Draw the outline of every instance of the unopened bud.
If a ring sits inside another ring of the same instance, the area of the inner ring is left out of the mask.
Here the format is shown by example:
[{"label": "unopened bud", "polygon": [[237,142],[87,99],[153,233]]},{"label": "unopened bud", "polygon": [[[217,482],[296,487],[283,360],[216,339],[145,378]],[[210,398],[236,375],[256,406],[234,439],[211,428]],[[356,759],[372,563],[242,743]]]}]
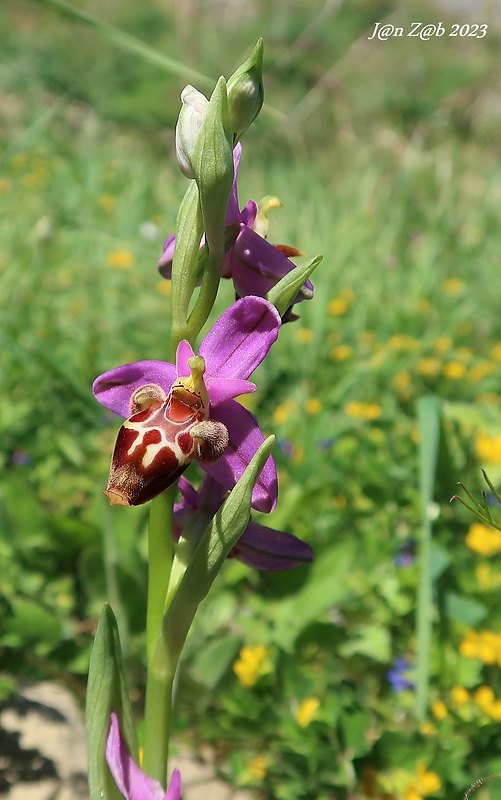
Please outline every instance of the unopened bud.
[{"label": "unopened bud", "polygon": [[263,52],[263,40],[259,39],[251,55],[235,72],[229,79],[227,83],[228,99],[231,123],[235,138],[235,142],[239,140],[256,117],[261,109],[264,99],[264,92],[262,76]]},{"label": "unopened bud", "polygon": [[206,113],[209,102],[205,96],[192,86],[188,85],[183,90],[181,94],[182,105],[176,127],[175,141],[177,161],[182,173],[189,178],[195,177],[192,167],[192,157],[197,138]]}]

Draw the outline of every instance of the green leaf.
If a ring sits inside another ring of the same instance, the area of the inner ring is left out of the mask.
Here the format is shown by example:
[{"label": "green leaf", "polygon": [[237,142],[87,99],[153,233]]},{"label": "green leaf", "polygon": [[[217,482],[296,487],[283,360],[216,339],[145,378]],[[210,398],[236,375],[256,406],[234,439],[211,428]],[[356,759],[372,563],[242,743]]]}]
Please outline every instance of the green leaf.
[{"label": "green leaf", "polygon": [[56,644],[61,640],[62,634],[61,622],[50,612],[34,601],[26,598],[18,597],[11,600],[12,615],[7,620],[5,626],[6,635],[3,640],[3,644],[16,647],[25,646],[30,643],[41,642],[52,645]]},{"label": "green leaf", "polygon": [[105,605],[102,611],[91,656],[87,691],[86,718],[88,750],[88,772],[90,795],[91,800],[123,800],[122,796],[115,784],[107,765],[105,755],[106,740],[109,729],[111,711],[116,711],[118,718],[122,737],[133,759],[138,762],[138,751],[134,719],[125,677],[118,629],[115,617],[109,605]]},{"label": "green leaf", "polygon": [[445,596],[445,610],[448,617],[473,628],[486,617],[488,610],[483,604],[449,591]]},{"label": "green leaf", "polygon": [[276,307],[280,315],[283,316],[292,303],[305,281],[309,278],[318,265],[323,260],[323,256],[319,255],[303,265],[299,265],[280,280],[266,295],[266,299]]},{"label": "green leaf", "polygon": [[198,606],[208,593],[227,556],[247,526],[250,516],[252,492],[274,443],[274,437],[270,435],[260,447],[226,500],[208,526],[198,545],[163,621],[163,636],[159,640],[153,660],[155,667],[160,671],[167,670],[174,671],[181,651]]},{"label": "green leaf", "polygon": [[241,637],[235,636],[224,636],[226,637],[211,642],[202,649],[194,658],[191,670],[194,679],[209,689],[214,689],[219,683],[228,669],[230,665],[234,660],[242,642]]},{"label": "green leaf", "polygon": [[391,648],[390,631],[380,625],[374,625],[368,624],[360,626],[355,632],[352,639],[341,646],[339,649],[341,656],[348,657],[356,653],[364,655],[375,661],[382,663],[388,663],[391,659]]}]

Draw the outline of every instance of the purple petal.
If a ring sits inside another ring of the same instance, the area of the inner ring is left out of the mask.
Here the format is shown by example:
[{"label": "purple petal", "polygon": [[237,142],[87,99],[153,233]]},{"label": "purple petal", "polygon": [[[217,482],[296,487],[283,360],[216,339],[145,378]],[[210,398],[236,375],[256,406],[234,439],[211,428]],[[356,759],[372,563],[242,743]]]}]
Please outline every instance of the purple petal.
[{"label": "purple petal", "polygon": [[216,405],[226,400],[235,398],[245,394],[251,393],[256,390],[256,386],[252,382],[240,379],[216,378],[208,378],[206,381],[207,388],[210,397],[211,405]]},{"label": "purple petal", "polygon": [[200,345],[199,354],[205,358],[208,378],[240,378],[247,379],[262,361],[277,338],[281,322],[280,317],[274,306],[261,297],[245,297],[232,305],[215,324]]},{"label": "purple petal", "polygon": [[170,279],[171,277],[172,262],[174,254],[175,244],[176,238],[175,234],[171,234],[165,241],[163,247],[163,253],[158,263],[159,270],[163,277]]},{"label": "purple petal", "polygon": [[181,796],[181,775],[179,769],[174,769],[172,773],[171,778],[164,800],[180,800]]},{"label": "purple petal", "polygon": [[248,227],[252,228],[256,219],[258,211],[258,206],[256,202],[250,199],[242,211],[240,215],[240,221]]},{"label": "purple petal", "polygon": [[130,416],[129,402],[132,394],[137,388],[149,383],[154,383],[161,386],[167,394],[177,376],[176,369],[173,364],[159,361],[142,361],[123,365],[104,373],[95,380],[92,387],[94,395],[100,404],[106,408],[125,418]]},{"label": "purple petal", "polygon": [[276,571],[288,569],[305,562],[310,562],[313,557],[313,552],[309,545],[291,534],[266,527],[251,521],[233,550],[232,555],[251,567],[260,570]]},{"label": "purple petal", "polygon": [[106,757],[108,765],[118,788],[126,800],[179,800],[181,788],[180,775],[178,770],[174,770],[167,793],[165,792],[159,782],[145,775],[135,763],[128,752],[122,739],[120,733],[118,721],[116,714],[112,712],[110,730],[107,738],[106,749]]},{"label": "purple petal", "polygon": [[178,346],[176,354],[176,365],[177,375],[182,377],[190,375],[190,368],[188,364],[188,359],[194,356],[194,352],[188,341],[182,340]]},{"label": "purple petal", "polygon": [[[265,296],[276,283],[297,266],[285,256],[273,245],[250,228],[242,224],[233,249],[231,264],[231,272],[237,294],[241,297],[252,295]],[[299,292],[295,302],[304,299]],[[314,288],[310,282],[305,282],[309,284],[308,288]]]},{"label": "purple petal", "polygon": [[[218,463],[210,465],[201,465],[206,472],[227,490],[231,490],[246,468],[259,447],[263,443],[264,438],[253,415],[234,400],[229,400],[213,408],[210,418],[223,422],[229,430],[229,443],[224,455]],[[276,504],[278,492],[278,483],[275,463],[271,455],[266,462],[254,488],[252,496],[252,507],[265,513],[272,511]]]},{"label": "purple petal", "polygon": [[183,519],[185,515],[193,513],[197,509],[199,502],[199,496],[196,490],[183,475],[178,480],[178,487],[182,496],[181,502],[175,504],[174,510],[177,516],[178,510],[180,515],[178,518]]}]

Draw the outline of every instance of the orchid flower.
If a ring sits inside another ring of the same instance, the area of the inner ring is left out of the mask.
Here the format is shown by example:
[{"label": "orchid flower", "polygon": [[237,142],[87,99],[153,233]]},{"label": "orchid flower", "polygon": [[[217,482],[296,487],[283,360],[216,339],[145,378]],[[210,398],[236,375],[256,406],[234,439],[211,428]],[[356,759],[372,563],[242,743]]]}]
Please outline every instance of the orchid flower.
[{"label": "orchid flower", "polygon": [[106,746],[106,759],[110,770],[118,788],[126,800],[181,800],[181,778],[179,770],[175,769],[172,774],[168,789],[165,792],[159,782],[147,776],[135,763],[127,750],[121,737],[117,715],[112,712],[110,729],[108,734]]},{"label": "orchid flower", "polygon": [[[295,268],[295,264],[286,256],[302,255],[301,251],[291,247],[271,244],[266,238],[268,224],[266,215],[268,210],[281,204],[277,198],[266,197],[259,205],[251,199],[240,212],[237,187],[238,172],[242,149],[240,142],[233,150],[234,168],[234,179],[226,214],[226,225],[231,245],[227,251],[222,270],[222,278],[232,278],[237,296],[241,298],[250,295],[265,296],[277,282]],[[159,261],[159,270],[163,277],[170,279],[176,238],[174,233],[165,240],[163,254]],[[294,303],[313,297],[313,284],[307,279],[293,302]]]},{"label": "orchid flower", "polygon": [[[182,341],[177,348],[176,364],[158,361],[142,361],[123,365],[98,376],[93,385],[94,395],[100,404],[126,419],[117,438],[107,494],[113,504],[137,505],[151,499],[177,480],[192,460],[198,461],[204,470],[227,490],[231,490],[264,440],[256,419],[233,398],[255,390],[255,385],[247,380],[263,360],[277,337],[281,322],[276,308],[261,297],[245,297],[230,306],[202,341],[198,358],[187,341]],[[252,506],[267,513],[275,507],[277,496],[277,478],[275,464],[271,456],[265,464],[252,494]]]},{"label": "orchid flower", "polygon": [[[311,561],[313,557],[312,549],[307,544],[291,534],[266,527],[250,520],[238,543],[230,552],[229,557],[234,557],[250,567],[259,570],[275,571],[289,569],[301,563]],[[198,491],[182,476],[179,480],[178,486],[183,499],[174,506],[174,536],[178,539],[183,531],[184,525],[196,512],[207,515],[209,519],[213,517],[227,496],[224,488],[210,477],[206,475]]]}]

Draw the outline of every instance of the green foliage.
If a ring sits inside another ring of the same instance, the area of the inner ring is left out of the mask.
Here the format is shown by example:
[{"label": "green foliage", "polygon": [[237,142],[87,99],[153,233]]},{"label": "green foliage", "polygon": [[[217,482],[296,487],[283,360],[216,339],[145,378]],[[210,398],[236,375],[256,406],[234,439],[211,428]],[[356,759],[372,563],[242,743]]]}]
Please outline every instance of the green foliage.
[{"label": "green foliage", "polygon": [[[316,298],[299,306],[301,321],[285,325],[270,358],[255,377],[259,392],[249,400],[264,429],[276,434],[281,493],[278,510],[261,521],[304,537],[315,549],[315,562],[284,574],[256,574],[229,560],[189,638],[177,698],[181,721],[177,735],[214,745],[221,772],[236,785],[254,786],[265,798],[404,797],[420,763],[440,777],[439,797],[460,798],[474,778],[499,769],[500,658],[495,637],[501,622],[495,541],[489,554],[468,549],[464,537],[472,520],[460,506],[448,504],[461,479],[480,497],[480,464],[498,487],[501,481],[499,367],[501,360],[499,204],[501,179],[496,101],[499,82],[498,35],[492,27],[485,40],[399,40],[368,44],[368,30],[386,15],[403,26],[413,19],[413,5],[358,1],[350,4],[246,4],[231,30],[209,24],[203,6],[188,19],[148,2],[81,6],[153,46],[209,76],[229,75],[240,57],[264,30],[266,105],[257,125],[244,144],[241,203],[273,192],[288,203],[271,218],[270,239],[325,256],[313,276]],[[173,168],[172,131],[184,82],[40,6],[25,0],[0,8],[0,102],[6,124],[0,133],[0,277],[2,361],[0,511],[0,697],[13,690],[13,676],[57,676],[83,693],[91,639],[104,600],[109,599],[117,615],[133,697],[140,697],[146,587],[144,509],[108,509],[100,497],[118,424],[93,401],[89,386],[97,374],[123,361],[167,357],[168,285],[155,270],[164,237],[171,232],[186,182]],[[420,397],[439,397],[442,429],[430,509],[433,515],[427,581],[432,593],[428,704],[420,726],[411,688],[396,694],[386,676],[396,656],[408,659],[410,680],[420,652],[415,627],[422,535],[417,412]],[[244,646],[266,648],[251,685],[241,685],[234,668]],[[320,701],[308,724],[298,722],[305,699]],[[482,789],[485,798],[496,795],[495,781]],[[484,637],[474,654],[472,632]]]}]

